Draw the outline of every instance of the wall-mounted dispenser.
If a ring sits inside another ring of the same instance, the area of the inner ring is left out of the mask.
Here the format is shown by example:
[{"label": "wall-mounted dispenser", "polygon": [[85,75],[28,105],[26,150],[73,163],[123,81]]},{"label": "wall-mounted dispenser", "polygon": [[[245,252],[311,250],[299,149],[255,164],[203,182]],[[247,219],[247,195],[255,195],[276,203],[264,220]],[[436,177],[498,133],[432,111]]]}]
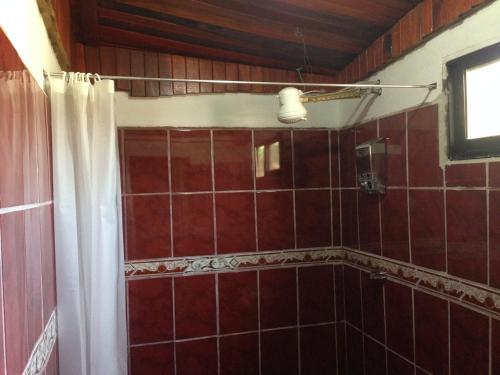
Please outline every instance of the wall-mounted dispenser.
[{"label": "wall-mounted dispenser", "polygon": [[357,168],[358,180],[362,190],[363,190],[370,194],[385,194],[386,188],[386,167],[387,151],[386,138],[377,138],[363,143],[357,146],[356,147]]}]

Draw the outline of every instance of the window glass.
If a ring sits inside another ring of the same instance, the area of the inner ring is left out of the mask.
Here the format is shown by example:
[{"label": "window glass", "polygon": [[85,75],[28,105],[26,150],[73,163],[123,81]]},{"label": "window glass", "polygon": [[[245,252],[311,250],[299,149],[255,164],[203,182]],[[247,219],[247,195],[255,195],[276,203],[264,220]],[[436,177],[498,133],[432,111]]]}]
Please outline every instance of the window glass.
[{"label": "window glass", "polygon": [[466,99],[467,107],[466,109],[467,139],[475,139],[500,135],[500,97],[499,93],[500,87],[500,59],[490,63],[472,68],[466,69]]}]

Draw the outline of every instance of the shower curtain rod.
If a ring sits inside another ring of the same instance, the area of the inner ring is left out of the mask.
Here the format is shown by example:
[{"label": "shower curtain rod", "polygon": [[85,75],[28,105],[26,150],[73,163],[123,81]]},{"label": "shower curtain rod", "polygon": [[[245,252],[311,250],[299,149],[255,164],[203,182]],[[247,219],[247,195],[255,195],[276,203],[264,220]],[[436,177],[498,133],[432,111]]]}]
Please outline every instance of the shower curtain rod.
[{"label": "shower curtain rod", "polygon": [[[226,80],[191,79],[175,78],[140,77],[104,75],[102,75],[87,73],[81,73],[92,79],[99,78],[103,79],[120,80],[149,81],[164,82],[206,83],[219,84],[245,84],[256,85],[279,86],[297,86],[301,87],[305,86],[310,87],[335,87],[358,88],[425,88],[429,90],[434,90],[437,86],[436,82],[430,84],[412,85],[385,84],[375,83],[356,83],[352,84],[342,83],[307,83],[285,82],[248,81]],[[49,73],[44,71],[45,77],[62,77],[65,72],[53,72]]]}]

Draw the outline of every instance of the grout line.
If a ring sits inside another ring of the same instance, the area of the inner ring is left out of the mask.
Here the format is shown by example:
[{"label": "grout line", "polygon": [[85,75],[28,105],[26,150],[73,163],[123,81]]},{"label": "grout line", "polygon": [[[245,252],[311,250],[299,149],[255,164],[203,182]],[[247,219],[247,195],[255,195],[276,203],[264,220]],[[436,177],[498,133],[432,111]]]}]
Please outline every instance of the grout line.
[{"label": "grout line", "polygon": [[[448,238],[447,217],[447,191],[445,188],[443,191],[443,197],[444,225],[444,231],[445,263],[445,271],[448,275]],[[444,171],[443,172],[443,184],[446,185],[446,175]]]},{"label": "grout line", "polygon": [[[490,195],[489,190],[486,190],[486,236],[487,258],[487,285],[491,285],[491,280],[490,253],[491,249],[490,240]],[[489,164],[485,163],[486,186],[489,186]]]},{"label": "grout line", "polygon": [[448,369],[448,374],[451,374],[451,311],[450,313],[451,307],[450,309],[451,304],[449,300],[447,303],[448,323]]},{"label": "grout line", "polygon": [[493,325],[492,319],[490,316],[489,321],[489,336],[488,338],[489,342],[488,346],[489,350],[489,374],[493,374],[492,369],[493,365],[493,361],[492,354],[493,356],[492,342],[492,332],[493,328],[492,323]]},{"label": "grout line", "polygon": [[297,323],[297,351],[298,375],[301,375],[301,347],[300,343],[301,339],[300,324],[301,324],[300,313],[300,297],[299,292],[300,294],[299,273],[299,268],[297,267],[295,268],[296,288],[296,302],[297,306],[296,311],[297,315],[296,319]]},{"label": "grout line", "polygon": [[[349,372],[349,363],[347,355],[347,347],[348,349],[347,342],[347,322],[348,321],[344,320],[343,329],[344,327],[344,349],[345,347],[344,356],[346,370],[346,374],[350,373]],[[344,305],[345,307],[345,304]]]},{"label": "grout line", "polygon": [[254,193],[253,191],[254,207],[254,215],[255,237],[255,251],[259,251],[260,247],[259,247],[258,224],[257,198],[256,189],[256,158],[255,137],[254,130],[251,131],[252,145],[252,174]]},{"label": "grout line", "polygon": [[[384,329],[384,345],[387,349],[388,346],[387,331],[387,323],[386,302],[386,291],[385,284],[383,284],[382,287],[382,291],[383,309]],[[386,349],[385,352],[386,375],[388,375],[388,352]]]},{"label": "grout line", "polygon": [[[384,251],[383,250],[383,235],[382,214],[382,197],[379,193],[378,196],[378,206],[379,226],[379,239],[380,243],[379,246],[380,250],[380,254],[383,255]],[[379,119],[376,120],[377,126],[377,138],[380,138],[380,128]]]},{"label": "grout line", "polygon": [[[173,217],[173,208],[172,195],[169,198],[169,202],[170,236],[170,245],[171,249],[170,250],[172,257],[174,256],[174,240]],[[170,131],[167,131],[167,142],[168,147],[167,154],[167,165],[168,169],[169,187],[169,191],[172,192],[172,180],[171,167],[172,163],[171,158],[171,142]]]},{"label": "grout line", "polygon": [[[359,274],[359,279],[360,297],[361,319],[361,329],[363,333],[365,331],[364,322],[364,316],[363,295],[363,289],[362,274],[361,270],[358,270]],[[366,372],[366,362],[365,341],[363,336],[362,339],[362,352],[363,370],[364,374],[367,375]]]},{"label": "grout line", "polygon": [[210,130],[210,134],[211,156],[211,168],[212,190],[210,193],[212,194],[213,224],[213,238],[214,254],[218,254],[217,228],[216,209],[215,186],[215,169],[214,146],[214,141],[213,130]]},{"label": "grout line", "polygon": [[256,271],[257,283],[257,303],[258,325],[257,329],[258,343],[258,369],[259,375],[261,375],[262,369],[262,363],[261,342],[261,321],[260,292],[260,271],[258,270]]},{"label": "grout line", "polygon": [[[361,249],[360,232],[359,208],[359,196],[357,187],[357,178],[358,180],[357,171],[357,164],[355,159],[354,168],[355,177],[356,191],[356,217],[357,237],[357,249]],[[354,131],[354,144],[356,147],[357,141],[357,131]]]},{"label": "grout line", "polygon": [[414,362],[400,354],[394,350],[385,345],[377,339],[361,330],[357,327],[347,321],[345,321],[345,325],[350,327],[355,330],[363,336],[363,338],[366,337],[374,341],[384,348],[386,352],[389,352],[403,360],[411,365],[415,368],[417,368],[427,374],[429,374],[428,372],[415,364]]},{"label": "grout line", "polygon": [[[216,194],[246,193],[253,192],[257,193],[278,192],[305,191],[324,191],[329,189],[338,191],[347,190],[359,190],[359,187],[310,187],[308,188],[304,188],[260,189],[248,189],[216,190]],[[500,187],[485,187],[457,186],[448,187],[432,186],[414,186],[410,187],[404,186],[387,186],[386,190],[408,190],[412,191],[417,190],[426,190],[441,191],[445,190],[452,191],[500,191]],[[198,191],[172,192],[136,193],[121,193],[122,197],[169,195],[175,196],[184,195],[193,195],[212,194],[214,190],[200,190]],[[0,214],[2,214],[5,209],[6,212],[15,211],[31,208],[30,205],[24,205],[20,206],[13,206],[12,208],[17,207],[21,207],[20,209],[14,210],[10,208],[0,208]],[[49,204],[53,201],[48,201],[44,204]]]},{"label": "grout line", "polygon": [[329,176],[329,183],[330,205],[330,245],[334,247],[334,236],[333,221],[333,208],[332,177],[332,164],[331,157],[332,159],[331,142],[331,132],[330,130],[327,132],[328,136],[328,154]]},{"label": "grout line", "polygon": [[295,184],[295,158],[294,151],[295,153],[294,144],[294,131],[290,130],[291,144],[291,148],[292,176],[292,187],[293,209],[293,217],[294,239],[294,248],[298,248],[297,237],[297,225],[296,202],[296,189],[297,191]]},{"label": "grout line", "polygon": [[172,313],[173,327],[173,336],[174,340],[173,344],[174,360],[174,375],[178,374],[177,373],[177,354],[176,341],[177,343],[176,336],[176,318],[175,291],[175,284],[174,279],[173,277],[171,282],[172,292],[172,307],[173,315]]},{"label": "grout line", "polygon": [[334,326],[334,332],[335,356],[336,360],[335,367],[335,371],[337,375],[339,375],[339,365],[338,367],[339,357],[338,341],[337,334],[337,300],[336,279],[336,272],[335,267],[336,266],[332,265],[333,283],[333,307],[334,305],[333,318],[335,322],[336,322]]},{"label": "grout line", "polygon": [[413,254],[412,242],[411,231],[411,217],[410,210],[411,212],[410,197],[410,192],[409,157],[409,143],[408,116],[408,112],[405,112],[405,147],[406,169],[406,188],[407,210],[407,219],[408,241],[408,247],[409,263],[414,263]]},{"label": "grout line", "polygon": [[251,334],[257,334],[260,332],[276,332],[295,329],[300,328],[310,328],[319,327],[332,326],[336,324],[336,322],[331,321],[329,322],[318,323],[310,324],[305,324],[301,326],[295,325],[289,326],[285,326],[274,328],[269,328],[258,330],[253,330],[222,334],[216,334],[205,336],[193,337],[174,340],[165,340],[153,342],[143,343],[130,345],[131,348],[149,346],[159,345],[164,344],[181,343],[194,341],[201,340],[221,338],[239,336]]},{"label": "grout line", "polygon": [[[125,291],[126,319],[126,324],[127,330],[126,334],[127,342],[127,361],[129,372],[130,374],[131,372],[131,359],[130,350],[131,346],[130,341],[131,343],[130,336],[130,315],[129,310],[130,312],[129,305],[129,281],[125,279]],[[7,372],[4,373],[7,374]]]},{"label": "grout line", "polygon": [[415,289],[411,288],[412,310],[412,333],[413,353],[414,371],[415,375],[417,375],[416,372],[416,338],[415,309]]},{"label": "grout line", "polygon": [[339,197],[338,201],[339,205],[339,213],[340,227],[339,231],[340,235],[340,245],[343,245],[343,231],[342,198],[341,177],[341,163],[340,142],[340,133],[341,132],[337,131],[337,156],[338,162],[337,160],[338,168],[338,174],[339,182],[338,180],[339,192]]},{"label": "grout line", "polygon": [[219,375],[221,370],[220,361],[220,316],[219,311],[220,313],[220,308],[219,301],[220,303],[219,288],[219,275],[215,273],[215,282],[216,314],[216,329],[217,337],[216,341],[217,349],[217,369]]}]

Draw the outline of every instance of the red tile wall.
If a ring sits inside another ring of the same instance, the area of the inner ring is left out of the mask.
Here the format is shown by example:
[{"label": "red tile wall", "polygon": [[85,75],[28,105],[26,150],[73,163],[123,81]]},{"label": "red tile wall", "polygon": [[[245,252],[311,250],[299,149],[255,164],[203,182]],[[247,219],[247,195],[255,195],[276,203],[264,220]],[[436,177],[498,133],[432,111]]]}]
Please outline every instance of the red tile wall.
[{"label": "red tile wall", "polygon": [[[151,203],[125,208],[127,260],[133,260],[296,249],[342,246],[445,273],[499,289],[500,260],[498,220],[500,168],[496,162],[440,167],[437,106],[427,106],[342,130],[236,129],[124,129],[120,130],[124,200],[151,199]],[[472,310],[465,304],[427,293],[396,281],[384,282],[372,280],[366,270],[328,265],[245,271],[188,276],[128,280],[131,368],[133,374],[145,371],[192,373],[299,373],[326,373],[353,374],[365,372],[387,374],[469,374],[463,355],[467,349],[478,362],[478,374],[500,363],[496,340],[488,340],[491,329],[498,331],[497,316]],[[354,145],[376,136],[388,137],[388,191],[384,197],[369,197],[357,188]],[[258,150],[276,142],[280,144],[279,169],[271,170],[269,156],[264,157],[264,171],[261,177]],[[137,342],[135,332],[152,332],[153,336]],[[466,342],[474,343],[472,348],[463,348]]]},{"label": "red tile wall", "polygon": [[[56,306],[53,230],[53,217],[50,154],[50,132],[47,97],[25,68],[8,39],[0,29],[0,250],[1,260],[0,283],[0,374],[16,375],[21,374],[36,343]],[[43,374],[54,375],[58,373],[56,347]],[[7,79],[8,75],[23,77],[18,79]]]},{"label": "red tile wall", "polygon": [[[454,164],[442,168],[439,163],[439,144],[437,106],[430,105],[341,130],[338,155],[331,156],[340,160],[340,169],[343,245],[351,249],[358,250],[409,263],[478,283],[491,288],[500,289],[500,215],[500,197],[499,193],[500,167],[498,162],[478,162],[471,164]],[[347,374],[370,372],[388,374],[494,374],[500,360],[497,340],[490,340],[498,330],[499,322],[497,315],[476,311],[465,305],[432,295],[396,281],[382,282],[370,279],[368,271],[344,266],[345,304],[347,331]],[[388,138],[388,158],[387,195],[372,197],[359,190],[353,177],[355,169],[353,146],[378,135]]]},{"label": "red tile wall", "polygon": [[[338,171],[338,158],[334,160],[330,148],[338,147],[338,133],[327,130],[253,129],[123,129],[119,131],[121,153],[126,253],[127,261],[266,251],[282,251],[305,248],[329,248],[340,243],[340,211]],[[345,359],[344,340],[343,266],[323,265],[284,268],[278,265],[276,269],[257,270],[172,277],[128,279],[128,313],[131,374],[270,374],[340,374],[344,374]],[[270,149],[272,144],[279,144],[278,159],[272,159]]]}]

